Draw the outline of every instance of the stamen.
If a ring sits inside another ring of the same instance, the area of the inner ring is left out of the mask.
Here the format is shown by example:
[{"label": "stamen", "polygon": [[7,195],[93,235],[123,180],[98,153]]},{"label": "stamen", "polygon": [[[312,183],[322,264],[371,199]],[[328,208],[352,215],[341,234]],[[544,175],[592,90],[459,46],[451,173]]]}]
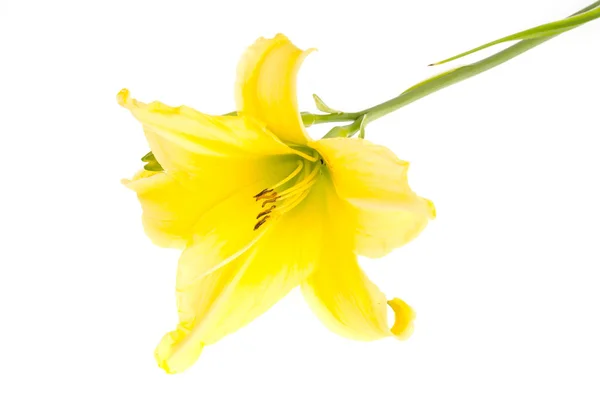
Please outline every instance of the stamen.
[{"label": "stamen", "polygon": [[[297,206],[307,197],[311,190],[311,187],[317,182],[321,169],[321,165],[316,166],[312,169],[308,166],[305,167],[304,161],[300,160],[297,167],[285,178],[271,187],[264,189],[255,196],[256,201],[262,200],[261,210],[256,217],[258,221],[254,227],[255,232],[272,217],[277,219]],[[279,193],[275,189],[285,185],[295,178],[297,178],[291,186]],[[270,204],[268,209],[264,208]],[[276,206],[275,203],[281,203]],[[302,173],[301,177],[297,176]]]},{"label": "stamen", "polygon": [[318,159],[307,154],[299,150],[296,150],[292,148],[290,148],[293,152],[303,158],[304,158],[309,161],[314,162],[318,161]]},{"label": "stamen", "polygon": [[278,187],[282,186],[293,178],[300,173],[304,165],[303,161],[299,160],[297,168],[294,171],[281,181],[279,182],[267,190],[272,191]]},{"label": "stamen", "polygon": [[263,200],[265,200],[277,198],[278,193],[274,191],[271,191],[260,196],[256,197],[256,201]]},{"label": "stamen", "polygon": [[253,230],[255,231],[267,221],[270,217],[270,215],[268,215],[256,223]]},{"label": "stamen", "polygon": [[303,201],[310,192],[310,191],[308,188],[299,195],[295,197],[290,201],[286,202],[283,206],[280,206],[277,210],[276,214],[279,216],[284,214],[288,212],[298,205],[301,201]]},{"label": "stamen", "polygon": [[265,204],[274,203],[277,201],[277,197],[275,197],[275,198],[264,201],[261,207],[263,208],[267,205]]},{"label": "stamen", "polygon": [[278,195],[277,200],[288,197],[298,191],[301,190],[307,189],[312,186],[316,180],[316,177],[320,170],[320,167],[315,167],[308,176],[296,185],[290,188],[285,190]]},{"label": "stamen", "polygon": [[256,199],[257,202],[263,195],[264,195],[268,193],[272,192],[272,189],[266,188],[254,196],[252,197]]},{"label": "stamen", "polygon": [[289,181],[300,173],[304,165],[303,161],[299,160],[297,168],[285,178],[276,184],[268,188],[263,189],[262,191],[252,197],[258,201],[262,199],[268,199],[275,198],[278,194],[273,190],[283,185]]},{"label": "stamen", "polygon": [[258,219],[263,216],[266,215],[267,215],[276,208],[276,205],[272,205],[269,209],[261,212],[257,215],[256,219]]}]

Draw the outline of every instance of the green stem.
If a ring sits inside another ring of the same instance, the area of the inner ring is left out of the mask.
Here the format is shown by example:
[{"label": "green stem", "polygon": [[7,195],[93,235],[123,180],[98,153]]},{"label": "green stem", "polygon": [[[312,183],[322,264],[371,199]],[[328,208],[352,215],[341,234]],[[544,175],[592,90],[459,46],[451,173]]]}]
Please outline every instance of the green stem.
[{"label": "green stem", "polygon": [[[478,62],[441,73],[408,89],[398,96],[380,104],[358,112],[341,112],[325,114],[314,114],[306,112],[302,112],[302,119],[306,127],[316,124],[351,121],[352,123],[345,126],[335,127],[323,137],[328,138],[343,136],[351,136],[360,131],[363,136],[366,124],[397,110],[430,94],[484,72],[512,59],[521,54],[565,32],[578,27],[576,26],[562,30],[554,35],[539,38],[523,40],[504,50]],[[158,164],[150,151],[142,160],[146,162],[147,169],[154,170],[154,163]],[[579,15],[600,7],[600,0],[570,16],[571,17]],[[237,115],[235,111],[225,115]]]},{"label": "green stem", "polygon": [[329,123],[334,122],[355,121],[359,117],[363,115],[366,111],[361,112],[357,112],[349,113],[344,112],[328,114],[321,114],[303,113],[302,118],[303,122],[306,127],[316,124]]},{"label": "green stem", "polygon": [[[368,123],[373,121],[433,93],[491,69],[514,58],[563,33],[558,34],[541,38],[523,40],[502,51],[475,63],[457,68],[433,77],[408,89],[398,96],[380,104],[359,112],[328,114],[322,115],[304,114],[303,119],[308,125],[332,122],[353,121],[364,115],[368,115]],[[600,6],[600,0],[591,5],[572,15],[582,14]],[[328,133],[324,138],[329,138],[335,136]],[[564,31],[575,29],[576,26]]]}]

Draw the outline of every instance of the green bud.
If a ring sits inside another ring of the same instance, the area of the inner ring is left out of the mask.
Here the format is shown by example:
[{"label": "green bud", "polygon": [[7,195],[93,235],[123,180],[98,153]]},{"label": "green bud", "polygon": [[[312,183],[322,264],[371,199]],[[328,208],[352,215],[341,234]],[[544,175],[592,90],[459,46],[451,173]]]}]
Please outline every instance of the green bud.
[{"label": "green bud", "polygon": [[337,110],[334,109],[325,104],[323,100],[317,95],[313,93],[313,98],[315,102],[317,109],[325,113],[329,113],[331,114],[338,113],[342,113],[341,111]]}]

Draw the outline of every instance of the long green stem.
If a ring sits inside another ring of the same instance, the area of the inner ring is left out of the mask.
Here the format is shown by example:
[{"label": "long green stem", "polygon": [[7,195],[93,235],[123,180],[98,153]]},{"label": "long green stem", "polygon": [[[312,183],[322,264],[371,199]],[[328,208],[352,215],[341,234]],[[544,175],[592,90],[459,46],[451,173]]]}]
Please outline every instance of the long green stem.
[{"label": "long green stem", "polygon": [[[398,96],[380,104],[359,112],[318,115],[308,114],[302,116],[307,125],[332,122],[353,121],[364,115],[368,115],[368,123],[373,121],[437,91],[484,72],[510,60],[527,51],[577,26],[575,26],[557,34],[540,38],[523,40],[500,52],[475,63],[457,68],[433,77],[408,89]],[[572,15],[578,15],[594,9],[600,6],[600,0],[591,5]],[[332,130],[324,138],[340,136],[338,130]]]},{"label": "long green stem", "polygon": [[[335,127],[324,136],[324,138],[343,136],[347,137],[355,134],[360,130],[363,136],[366,124],[397,110],[430,94],[484,72],[512,59],[565,32],[575,28],[589,21],[597,18],[596,13],[589,18],[585,18],[581,24],[558,30],[557,34],[550,34],[540,37],[522,40],[510,47],[478,62],[441,73],[411,87],[398,96],[387,101],[359,112],[339,112],[323,114],[302,113],[302,120],[306,126],[317,124],[336,122],[352,122],[348,125]],[[151,152],[141,159],[146,162],[145,169],[158,171],[162,169]],[[600,7],[600,0],[570,16],[571,17],[582,14]],[[319,109],[325,110],[329,109],[317,96]],[[454,59],[487,46],[486,45],[449,59]],[[236,115],[235,111],[226,115]]]}]

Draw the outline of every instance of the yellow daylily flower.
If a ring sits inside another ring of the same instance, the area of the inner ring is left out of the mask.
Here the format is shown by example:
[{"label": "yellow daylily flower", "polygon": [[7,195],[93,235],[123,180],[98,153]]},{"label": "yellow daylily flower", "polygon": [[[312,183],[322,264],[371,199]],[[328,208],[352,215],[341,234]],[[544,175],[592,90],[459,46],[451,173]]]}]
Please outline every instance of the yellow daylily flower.
[{"label": "yellow daylily flower", "polygon": [[[313,310],[330,329],[346,337],[361,340],[373,340],[388,336],[404,338],[410,334],[414,315],[412,309],[399,298],[389,300],[367,277],[358,265],[357,256],[380,257],[416,237],[434,215],[433,204],[411,192],[407,182],[408,163],[398,159],[390,150],[361,139],[337,138],[314,141],[307,135],[299,113],[296,98],[296,74],[307,53],[297,48],[282,34],[270,39],[260,39],[249,49],[240,62],[235,92],[238,116],[210,116],[185,106],[173,107],[157,102],[145,104],[131,98],[127,89],[118,94],[118,101],[141,122],[151,149],[164,171],[142,171],[123,183],[137,193],[143,209],[143,225],[148,236],[159,246],[183,248],[178,267],[176,288],[179,323],[176,329],[164,336],[155,353],[158,364],[169,373],[181,372],[194,363],[204,347],[247,324],[265,311],[295,287],[299,286]],[[395,320],[392,326],[388,324],[386,303],[394,310]]]}]

